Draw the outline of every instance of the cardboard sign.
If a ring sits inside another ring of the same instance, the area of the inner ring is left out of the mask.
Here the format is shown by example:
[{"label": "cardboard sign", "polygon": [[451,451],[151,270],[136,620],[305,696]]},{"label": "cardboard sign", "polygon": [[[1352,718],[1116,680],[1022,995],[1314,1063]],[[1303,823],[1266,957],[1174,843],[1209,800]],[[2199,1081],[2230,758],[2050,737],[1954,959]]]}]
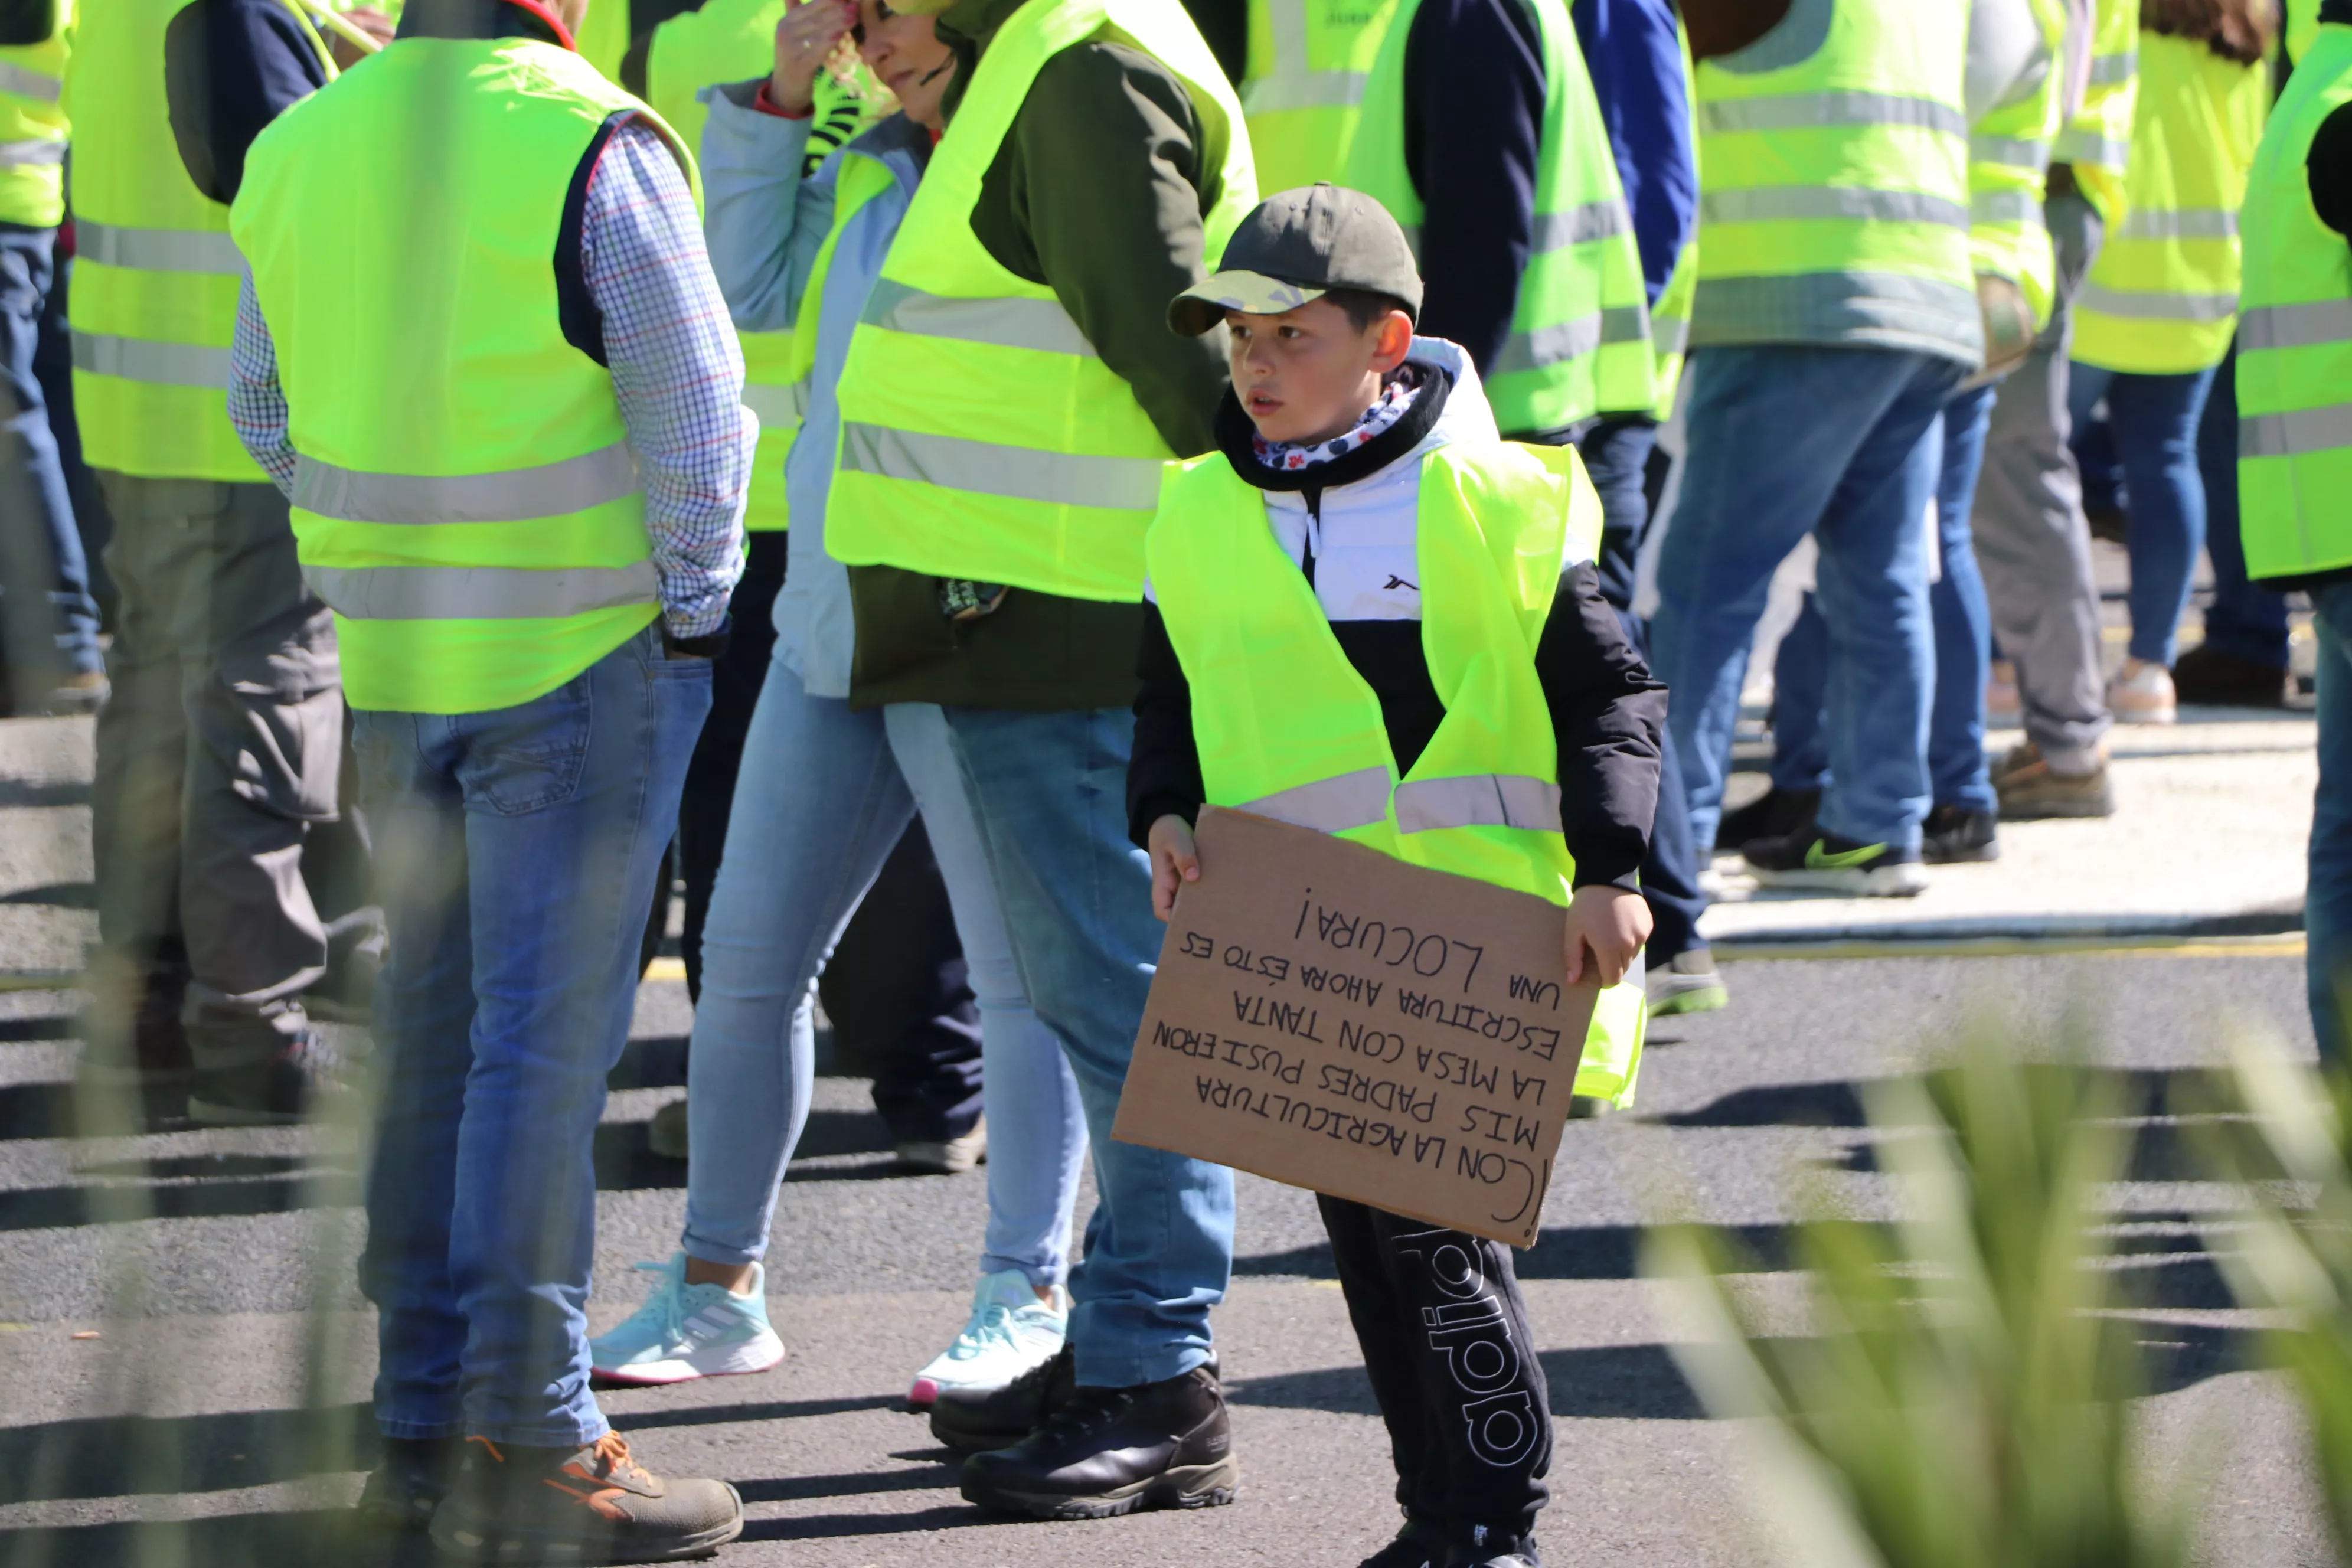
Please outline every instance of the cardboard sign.
[{"label": "cardboard sign", "polygon": [[1179,893],[1114,1127],[1118,1139],[1186,1154],[1520,1247],[1533,1244],[1598,987],[1565,984],[1562,910],[1534,897],[1411,865],[1324,834],[1211,806],[1197,827],[1202,879]]}]

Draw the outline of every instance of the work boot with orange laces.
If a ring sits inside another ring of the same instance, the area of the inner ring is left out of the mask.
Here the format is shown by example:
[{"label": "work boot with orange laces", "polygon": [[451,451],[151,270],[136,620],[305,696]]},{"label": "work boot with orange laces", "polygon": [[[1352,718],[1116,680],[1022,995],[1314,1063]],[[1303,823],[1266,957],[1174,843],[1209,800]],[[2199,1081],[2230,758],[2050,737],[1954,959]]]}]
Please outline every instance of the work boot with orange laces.
[{"label": "work boot with orange laces", "polygon": [[468,1563],[614,1564],[669,1562],[708,1555],[742,1531],[741,1500],[730,1484],[712,1479],[663,1480],[635,1463],[625,1438],[612,1433],[581,1448],[529,1447],[470,1436],[455,1486],[435,1513],[430,1530],[435,1545],[447,1557]]}]

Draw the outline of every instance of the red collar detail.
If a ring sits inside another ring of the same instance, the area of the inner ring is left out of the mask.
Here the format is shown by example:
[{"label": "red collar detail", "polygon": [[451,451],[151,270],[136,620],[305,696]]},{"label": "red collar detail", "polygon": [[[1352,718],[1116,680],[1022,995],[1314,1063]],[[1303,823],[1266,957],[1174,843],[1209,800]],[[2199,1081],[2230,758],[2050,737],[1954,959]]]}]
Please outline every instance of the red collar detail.
[{"label": "red collar detail", "polygon": [[[554,32],[558,43],[566,49],[577,53],[577,46],[572,34],[557,16],[551,6],[541,0],[507,0],[542,21]],[[625,4],[627,0],[601,0],[605,4]]]}]

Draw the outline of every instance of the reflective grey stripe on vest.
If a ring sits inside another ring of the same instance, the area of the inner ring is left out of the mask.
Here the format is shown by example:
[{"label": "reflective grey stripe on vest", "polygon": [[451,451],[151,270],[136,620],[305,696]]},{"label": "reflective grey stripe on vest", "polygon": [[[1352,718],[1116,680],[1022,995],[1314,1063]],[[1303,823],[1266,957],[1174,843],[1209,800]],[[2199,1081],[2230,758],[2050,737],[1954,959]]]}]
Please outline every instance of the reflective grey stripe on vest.
[{"label": "reflective grey stripe on vest", "polygon": [[1386,818],[1392,778],[1387,767],[1374,767],[1297,786],[1244,804],[1236,808],[1297,826],[1336,834],[1381,822]]},{"label": "reflective grey stripe on vest", "polygon": [[59,79],[8,62],[0,62],[0,92],[34,100],[45,103],[55,103],[60,101],[63,83]]},{"label": "reflective grey stripe on vest", "polygon": [[1630,213],[1622,198],[1607,198],[1559,213],[1537,215],[1534,225],[1533,247],[1537,253],[1550,252],[1628,233],[1633,229]]},{"label": "reflective grey stripe on vest", "polygon": [[937,296],[885,278],[876,281],[860,319],[864,323],[907,333],[1092,358],[1097,353],[1058,300],[1003,298],[970,299]]},{"label": "reflective grey stripe on vest", "polygon": [[1646,306],[1612,308],[1573,321],[1510,334],[1496,362],[1494,375],[1538,370],[1586,356],[1611,343],[1639,342],[1649,336]]},{"label": "reflective grey stripe on vest", "polygon": [[2137,51],[2095,56],[2091,63],[2087,83],[2092,86],[2118,86],[2130,82],[2137,71]]},{"label": "reflective grey stripe on vest", "polygon": [[2242,351],[2290,349],[2352,342],[2352,300],[2336,299],[2303,303],[2247,309],[2240,320],[2239,342]]},{"label": "reflective grey stripe on vest", "polygon": [[1973,134],[1969,144],[1971,162],[2023,169],[2038,174],[2045,172],[2052,157],[2052,146],[2049,142],[2006,138],[1982,134]]},{"label": "reflective grey stripe on vest", "polygon": [[138,382],[224,390],[229,385],[231,351],[227,349],[77,331],[71,335],[73,367],[86,374],[108,375]]},{"label": "reflective grey stripe on vest", "polygon": [[[1621,198],[1607,198],[1559,213],[1536,215],[1532,240],[1533,253],[1539,254],[1553,252],[1632,232],[1630,211]],[[1409,247],[1418,261],[1421,253],[1422,227],[1418,224],[1402,226]]]},{"label": "reflective grey stripe on vest", "polygon": [[1240,97],[1245,115],[1318,108],[1353,108],[1360,102],[1368,79],[1364,72],[1312,70],[1307,0],[1267,0],[1267,13],[1273,48],[1272,68],[1264,76],[1244,82]]},{"label": "reflective grey stripe on vest", "polygon": [[1496,826],[1555,833],[1561,830],[1559,785],[1525,775],[1475,775],[1401,783],[1394,792],[1396,819],[1401,833],[1410,833],[1477,826]]},{"label": "reflective grey stripe on vest", "polygon": [[552,619],[611,608],[658,603],[658,575],[651,561],[618,567],[535,569],[499,567],[386,567],[337,568],[304,563],[301,575],[317,596],[341,616],[352,620]]},{"label": "reflective grey stripe on vest", "polygon": [[1257,115],[1308,109],[1352,109],[1360,103],[1368,79],[1367,73],[1344,71],[1302,71],[1289,74],[1277,68],[1277,72],[1245,82],[1240,95],[1245,115]]},{"label": "reflective grey stripe on vest", "polygon": [[839,463],[843,470],[1042,503],[1118,509],[1149,512],[1156,510],[1164,465],[1158,459],[1066,454],[851,422],[845,426]]},{"label": "reflective grey stripe on vest", "polygon": [[2062,132],[2053,150],[2053,160],[2078,163],[2087,163],[2113,169],[2122,169],[2128,164],[2130,149],[2128,142],[2110,140],[2091,130],[2070,129]]},{"label": "reflective grey stripe on vest", "polygon": [[1674,317],[1654,318],[1652,323],[1653,345],[1659,353],[1669,355],[1679,355],[1685,353],[1691,329],[1691,319],[1686,315]]},{"label": "reflective grey stripe on vest", "polygon": [[346,469],[299,454],[291,495],[292,506],[325,518],[373,523],[425,525],[514,521],[570,515],[635,493],[640,489],[633,456],[625,441],[573,458],[530,468],[460,476],[415,476]]},{"label": "reflective grey stripe on vest", "polygon": [[1849,126],[1918,127],[1962,139],[1969,132],[1963,110],[1927,99],[1862,91],[1827,91],[1815,93],[1706,101],[1699,106],[1705,131],[1733,133]]},{"label": "reflective grey stripe on vest", "polygon": [[2157,209],[2133,208],[2127,214],[2119,237],[2129,239],[2225,239],[2233,237],[2239,233],[2238,214],[2225,209]]},{"label": "reflective grey stripe on vest", "polygon": [[2124,292],[2086,280],[2080,288],[2077,297],[2078,307],[2114,316],[2140,320],[2157,320],[2207,323],[2226,321],[2237,310],[2237,294],[2206,295]]},{"label": "reflective grey stripe on vest", "polygon": [[804,420],[808,384],[805,380],[782,386],[746,382],[740,402],[760,420],[762,436]]},{"label": "reflective grey stripe on vest", "polygon": [[2239,455],[2242,458],[2305,456],[2352,446],[2352,402],[2281,414],[2241,416]]},{"label": "reflective grey stripe on vest", "polygon": [[0,142],[0,167],[42,166],[62,164],[66,156],[68,142],[61,139],[32,139]]},{"label": "reflective grey stripe on vest", "polygon": [[1963,229],[1970,224],[1968,208],[1958,203],[1918,193],[1850,187],[1795,185],[1735,189],[1702,195],[1700,205],[1701,222],[1726,223],[1824,220],[1861,220],[1896,223],[1918,223]]},{"label": "reflective grey stripe on vest", "polygon": [[246,269],[244,259],[228,233],[124,226],[80,219],[76,226],[78,258],[103,265],[144,270],[240,276]]},{"label": "reflective grey stripe on vest", "polygon": [[1977,225],[2016,224],[2030,229],[2042,227],[2045,224],[2043,205],[2041,197],[2034,193],[2022,191],[1987,191],[1972,194],[1969,209],[1972,222]]}]

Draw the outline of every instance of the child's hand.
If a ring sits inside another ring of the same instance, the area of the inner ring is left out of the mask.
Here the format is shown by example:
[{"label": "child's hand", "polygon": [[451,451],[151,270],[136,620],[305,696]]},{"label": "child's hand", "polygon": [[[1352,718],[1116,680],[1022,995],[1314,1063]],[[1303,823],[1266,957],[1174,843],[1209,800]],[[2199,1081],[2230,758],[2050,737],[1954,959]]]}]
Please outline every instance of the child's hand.
[{"label": "child's hand", "polygon": [[1164,922],[1171,919],[1181,883],[1199,881],[1201,872],[1193,830],[1181,817],[1171,814],[1157,818],[1148,832],[1148,849],[1151,864],[1153,906],[1156,916]]},{"label": "child's hand", "polygon": [[1643,895],[1605,884],[1591,884],[1576,890],[1567,911],[1565,953],[1567,978],[1571,984],[1583,980],[1588,954],[1601,986],[1621,984],[1632,963],[1651,934],[1654,922]]}]

